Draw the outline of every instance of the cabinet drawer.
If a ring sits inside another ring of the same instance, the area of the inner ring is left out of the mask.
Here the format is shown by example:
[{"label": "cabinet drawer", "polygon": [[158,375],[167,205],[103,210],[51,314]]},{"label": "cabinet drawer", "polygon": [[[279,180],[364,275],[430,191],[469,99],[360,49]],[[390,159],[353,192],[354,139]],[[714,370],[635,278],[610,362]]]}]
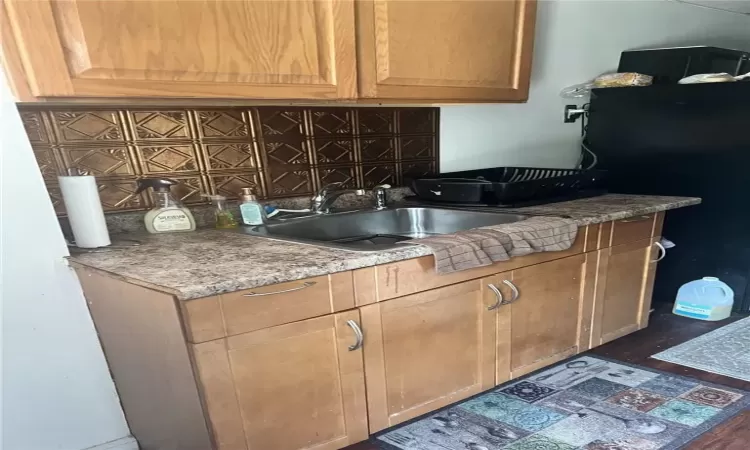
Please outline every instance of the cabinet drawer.
[{"label": "cabinet drawer", "polygon": [[356,288],[357,306],[399,297],[483,277],[518,268],[537,264],[583,253],[586,236],[586,227],[580,227],[575,242],[570,249],[562,251],[536,253],[481,267],[442,275],[436,273],[434,267],[434,256],[428,256],[356,270],[354,275]]},{"label": "cabinet drawer", "polygon": [[324,315],[354,307],[353,285],[351,271],[267,286],[184,302],[182,307],[187,337],[190,342],[197,343]]},{"label": "cabinet drawer", "polygon": [[654,222],[656,214],[652,214],[640,215],[620,220],[614,221],[610,224],[612,228],[610,246],[615,246],[628,243],[651,238],[654,226]]}]

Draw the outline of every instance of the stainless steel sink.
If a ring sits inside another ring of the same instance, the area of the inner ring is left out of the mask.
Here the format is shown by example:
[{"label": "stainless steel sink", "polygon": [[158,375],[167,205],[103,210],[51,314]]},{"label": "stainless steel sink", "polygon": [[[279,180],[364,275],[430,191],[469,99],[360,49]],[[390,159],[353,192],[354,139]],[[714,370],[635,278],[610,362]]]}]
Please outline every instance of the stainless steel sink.
[{"label": "stainless steel sink", "polygon": [[274,221],[264,226],[239,228],[238,231],[253,235],[359,251],[375,251],[396,248],[400,242],[415,238],[443,234],[485,226],[516,222],[528,218],[522,215],[492,212],[485,212],[429,207],[397,207],[378,211],[368,210],[336,213],[281,221]]}]

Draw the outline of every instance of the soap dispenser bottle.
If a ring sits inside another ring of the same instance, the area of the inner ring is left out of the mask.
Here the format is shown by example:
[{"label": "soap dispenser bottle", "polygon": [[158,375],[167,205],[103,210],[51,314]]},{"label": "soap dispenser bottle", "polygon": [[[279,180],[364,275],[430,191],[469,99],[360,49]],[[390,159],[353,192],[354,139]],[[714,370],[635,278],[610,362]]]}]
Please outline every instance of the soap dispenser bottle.
[{"label": "soap dispenser bottle", "polygon": [[240,209],[242,220],[245,225],[252,225],[256,226],[265,224],[266,220],[266,214],[262,205],[258,202],[257,198],[254,194],[252,188],[247,187],[241,189],[241,200]]},{"label": "soap dispenser bottle", "polygon": [[147,212],[144,219],[147,230],[151,233],[159,233],[189,231],[194,231],[196,227],[194,218],[190,211],[179,202],[170,192],[170,187],[179,183],[173,180],[165,178],[144,178],[137,181],[138,185],[137,194],[149,188],[153,189],[152,195],[154,208]]}]

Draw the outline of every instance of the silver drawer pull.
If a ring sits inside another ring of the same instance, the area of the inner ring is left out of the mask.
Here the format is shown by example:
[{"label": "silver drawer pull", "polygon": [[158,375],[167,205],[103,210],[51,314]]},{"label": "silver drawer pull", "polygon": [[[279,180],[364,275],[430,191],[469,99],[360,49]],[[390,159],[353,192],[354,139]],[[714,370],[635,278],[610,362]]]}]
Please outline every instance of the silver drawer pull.
[{"label": "silver drawer pull", "polygon": [[304,282],[301,286],[284,290],[264,293],[252,292],[242,295],[245,297],[252,297],[272,295],[292,292],[297,291],[313,286],[317,284],[316,282],[308,281],[309,282]]},{"label": "silver drawer pull", "polygon": [[511,299],[506,303],[511,303],[515,301],[520,297],[520,293],[518,289],[511,281],[507,280],[503,280],[503,283],[510,287],[511,291],[512,289],[512,294]]},{"label": "silver drawer pull", "polygon": [[653,262],[658,262],[665,258],[667,252],[665,247],[659,242],[654,242],[653,245],[657,247],[659,249],[660,253],[660,255],[655,259],[650,261]]},{"label": "silver drawer pull", "polygon": [[644,221],[653,219],[653,216],[645,215],[641,216],[627,219],[623,219],[618,222],[623,223],[631,223]]},{"label": "silver drawer pull", "polygon": [[488,288],[494,293],[497,299],[497,302],[492,305],[488,306],[487,305],[487,310],[492,310],[497,309],[500,305],[504,303],[504,301],[502,293],[496,286],[492,284],[488,284]]},{"label": "silver drawer pull", "polygon": [[351,327],[355,334],[356,342],[352,345],[348,347],[349,351],[354,351],[362,347],[364,338],[361,330],[357,323],[353,320],[349,320],[345,323],[350,327]]}]

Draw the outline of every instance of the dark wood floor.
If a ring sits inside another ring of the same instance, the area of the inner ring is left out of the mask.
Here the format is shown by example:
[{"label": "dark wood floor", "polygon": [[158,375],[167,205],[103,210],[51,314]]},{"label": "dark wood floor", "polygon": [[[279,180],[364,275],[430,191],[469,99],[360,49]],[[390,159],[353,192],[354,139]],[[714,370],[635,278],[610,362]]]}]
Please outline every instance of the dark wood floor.
[{"label": "dark wood floor", "polygon": [[[692,377],[709,382],[750,391],[750,382],[744,381],[681,366],[653,359],[650,356],[739,319],[742,316],[735,316],[720,322],[705,322],[672,315],[668,307],[660,308],[652,314],[649,327],[645,329],[592,350],[591,353],[680,375]],[[685,448],[689,450],[750,450],[750,409],[741,414],[708,432]],[[376,445],[365,442],[345,448],[344,450],[377,450]]]}]

